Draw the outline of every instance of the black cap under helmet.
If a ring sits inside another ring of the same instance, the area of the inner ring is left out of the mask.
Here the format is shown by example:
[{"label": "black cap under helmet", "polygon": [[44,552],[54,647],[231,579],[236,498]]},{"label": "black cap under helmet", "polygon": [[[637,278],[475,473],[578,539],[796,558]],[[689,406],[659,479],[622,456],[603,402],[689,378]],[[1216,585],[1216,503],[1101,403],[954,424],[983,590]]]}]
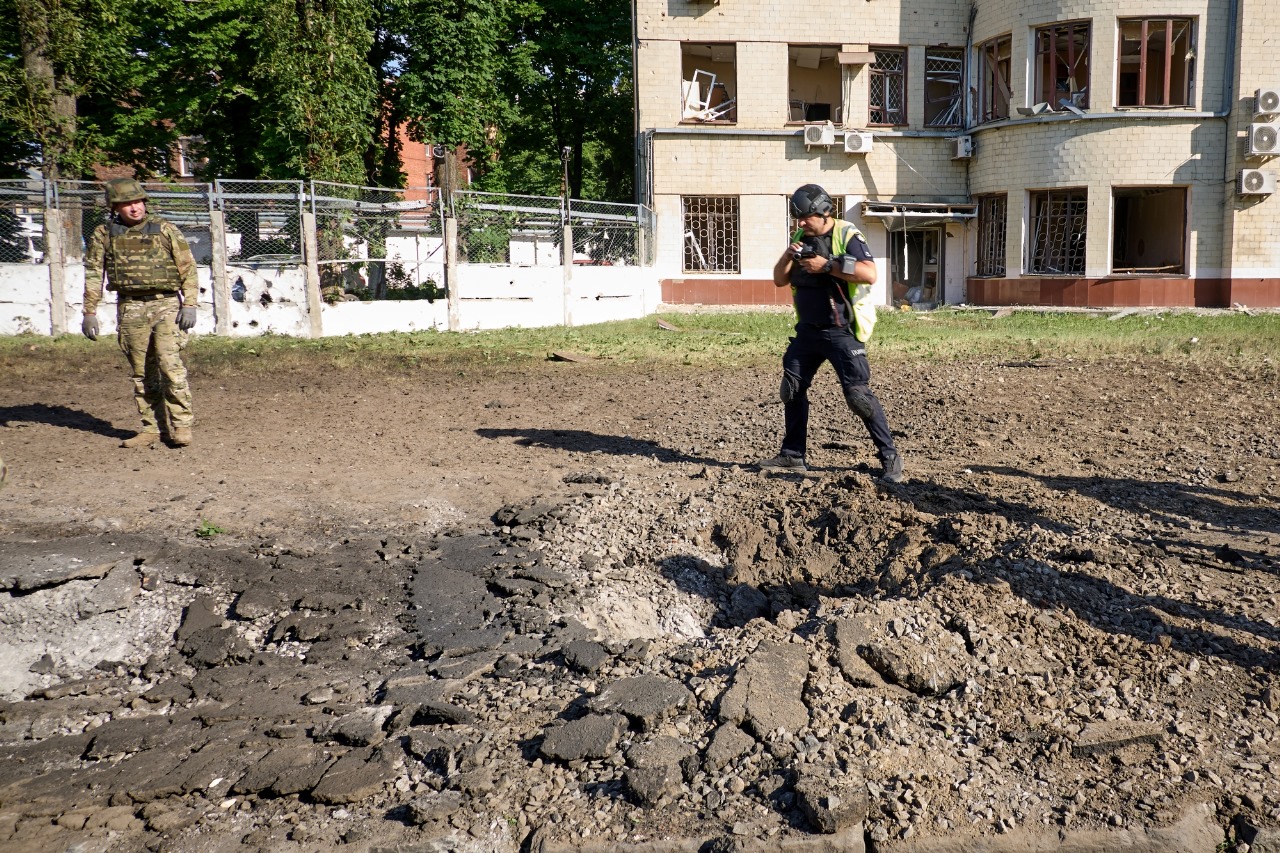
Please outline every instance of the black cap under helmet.
[{"label": "black cap under helmet", "polygon": [[833,211],[834,207],[831,197],[821,186],[814,184],[807,184],[797,189],[791,196],[790,207],[792,216],[797,219],[813,215],[829,216]]}]

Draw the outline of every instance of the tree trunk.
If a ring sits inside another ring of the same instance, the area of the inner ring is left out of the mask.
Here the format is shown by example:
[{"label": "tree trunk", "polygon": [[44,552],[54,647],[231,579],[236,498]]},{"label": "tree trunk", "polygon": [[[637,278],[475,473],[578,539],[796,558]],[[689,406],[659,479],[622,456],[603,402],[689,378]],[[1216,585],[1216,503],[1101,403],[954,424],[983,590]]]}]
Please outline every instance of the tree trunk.
[{"label": "tree trunk", "polygon": [[[44,0],[16,0],[19,35],[27,84],[27,94],[37,126],[33,129],[41,144],[41,172],[47,181],[58,181],[62,176],[63,158],[70,149],[76,129],[76,103],[74,93],[74,81],[66,77],[58,79],[50,54],[51,31],[48,6]],[[66,256],[78,258],[82,256],[84,242],[81,233],[82,211],[77,209],[63,211],[64,234],[62,243]]]}]

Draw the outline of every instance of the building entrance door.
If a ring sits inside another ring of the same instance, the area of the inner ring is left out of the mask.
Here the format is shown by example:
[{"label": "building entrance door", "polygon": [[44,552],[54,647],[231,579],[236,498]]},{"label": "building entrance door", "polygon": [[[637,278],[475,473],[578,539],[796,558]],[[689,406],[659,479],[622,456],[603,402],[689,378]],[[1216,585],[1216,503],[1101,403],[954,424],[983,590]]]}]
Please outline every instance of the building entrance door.
[{"label": "building entrance door", "polygon": [[924,227],[889,232],[889,246],[892,302],[896,305],[907,304],[924,308],[931,308],[943,302],[943,227]]}]

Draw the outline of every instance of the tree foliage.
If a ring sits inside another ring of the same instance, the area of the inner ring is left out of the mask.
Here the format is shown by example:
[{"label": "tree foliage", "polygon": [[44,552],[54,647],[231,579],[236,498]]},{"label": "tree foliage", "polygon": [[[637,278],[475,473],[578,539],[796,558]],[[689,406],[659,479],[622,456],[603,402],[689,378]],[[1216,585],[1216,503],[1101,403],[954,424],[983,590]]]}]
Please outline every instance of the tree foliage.
[{"label": "tree foliage", "polygon": [[385,185],[402,183],[398,127],[405,126],[412,138],[466,151],[483,187],[521,192],[559,193],[562,149],[569,148],[569,181],[573,194],[630,200],[631,188],[630,4],[624,0],[199,0],[0,0],[0,13],[20,22],[17,31],[0,32],[0,160],[14,169],[40,158],[49,174],[88,175],[96,164],[125,164],[144,176],[165,172],[167,153],[180,135],[203,139],[204,175],[258,179],[319,179]]}]

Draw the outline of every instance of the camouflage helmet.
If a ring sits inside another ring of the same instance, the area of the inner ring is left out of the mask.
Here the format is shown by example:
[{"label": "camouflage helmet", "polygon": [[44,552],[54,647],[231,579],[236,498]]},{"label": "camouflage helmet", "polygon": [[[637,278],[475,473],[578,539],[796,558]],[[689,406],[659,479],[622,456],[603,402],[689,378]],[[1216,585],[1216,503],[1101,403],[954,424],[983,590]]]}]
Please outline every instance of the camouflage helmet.
[{"label": "camouflage helmet", "polygon": [[106,182],[105,186],[107,202],[112,205],[120,203],[127,203],[147,199],[147,194],[140,182],[132,178],[115,178]]}]

